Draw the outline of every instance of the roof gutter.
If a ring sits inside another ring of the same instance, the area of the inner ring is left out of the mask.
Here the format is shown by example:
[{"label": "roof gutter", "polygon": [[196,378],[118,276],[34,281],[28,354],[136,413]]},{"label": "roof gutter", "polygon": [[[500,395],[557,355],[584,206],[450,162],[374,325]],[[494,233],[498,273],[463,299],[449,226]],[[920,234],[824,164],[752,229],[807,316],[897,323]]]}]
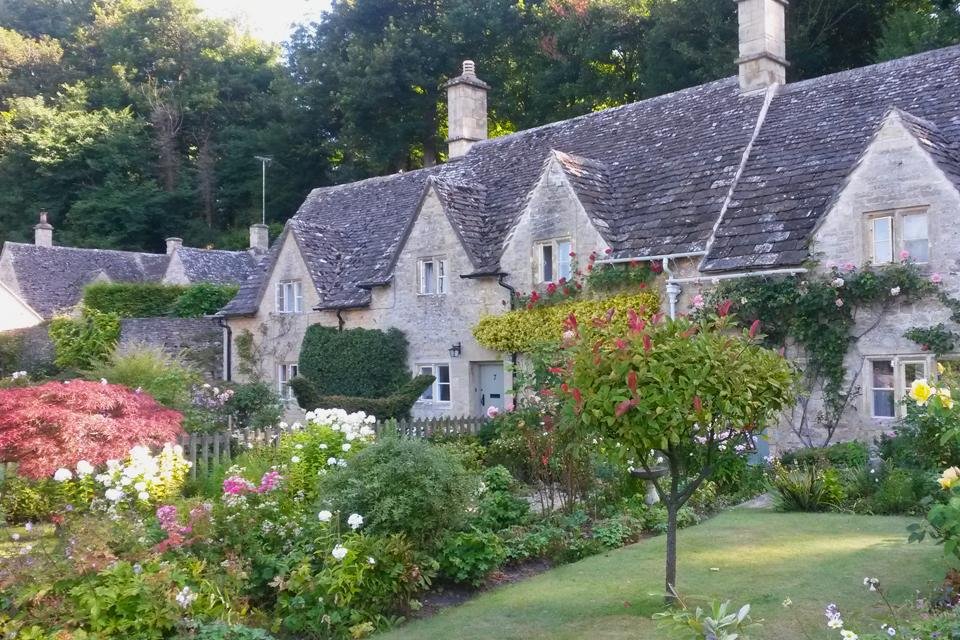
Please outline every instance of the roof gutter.
[{"label": "roof gutter", "polygon": [[741,272],[712,275],[703,275],[681,278],[670,278],[667,282],[674,283],[689,283],[714,282],[752,277],[779,275],[794,275],[808,272],[806,268],[798,267],[796,268],[785,268],[757,271]]},{"label": "roof gutter", "polygon": [[623,258],[617,258],[601,259],[596,261],[597,264],[620,264],[634,262],[650,261],[651,262],[682,258],[701,257],[706,255],[706,251],[691,252],[670,254],[666,254],[651,256],[642,256]]}]

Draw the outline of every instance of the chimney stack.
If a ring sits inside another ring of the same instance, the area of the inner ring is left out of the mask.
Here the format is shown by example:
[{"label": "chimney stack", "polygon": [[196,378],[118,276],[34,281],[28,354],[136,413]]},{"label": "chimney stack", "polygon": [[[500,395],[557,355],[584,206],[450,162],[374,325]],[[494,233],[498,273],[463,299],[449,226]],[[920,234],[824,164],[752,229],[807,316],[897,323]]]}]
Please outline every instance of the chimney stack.
[{"label": "chimney stack", "polygon": [[739,57],[736,61],[739,67],[739,78],[741,90],[745,92],[764,89],[774,84],[784,84],[786,80],[786,70],[789,64],[786,58],[786,10],[789,4],[788,0],[735,0],[738,4],[739,36]]},{"label": "chimney stack", "polygon": [[179,248],[183,246],[183,239],[176,237],[170,237],[166,239],[166,254],[171,255]]},{"label": "chimney stack", "polygon": [[250,250],[256,253],[261,254],[267,252],[269,248],[269,227],[265,224],[256,223],[250,226],[249,230],[250,244]]},{"label": "chimney stack", "polygon": [[475,142],[487,139],[487,93],[491,87],[476,76],[474,62],[466,59],[463,63],[461,75],[448,81],[444,86],[447,90],[448,110],[448,155],[451,160],[465,155]]},{"label": "chimney stack", "polygon": [[53,227],[48,221],[48,213],[42,210],[39,215],[39,223],[34,226],[35,234],[35,246],[53,247]]}]

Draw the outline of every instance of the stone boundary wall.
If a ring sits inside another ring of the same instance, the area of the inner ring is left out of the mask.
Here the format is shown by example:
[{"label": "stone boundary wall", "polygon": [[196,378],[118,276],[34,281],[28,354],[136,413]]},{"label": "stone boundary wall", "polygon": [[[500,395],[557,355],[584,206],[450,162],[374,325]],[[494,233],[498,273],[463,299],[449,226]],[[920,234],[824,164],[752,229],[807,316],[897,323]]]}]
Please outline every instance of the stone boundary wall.
[{"label": "stone boundary wall", "polygon": [[222,379],[222,330],[216,318],[179,318],[157,317],[155,318],[126,318],[121,320],[121,335],[118,345],[118,351],[122,352],[142,345],[158,347],[172,355],[179,356],[198,367],[206,377],[217,380]]}]

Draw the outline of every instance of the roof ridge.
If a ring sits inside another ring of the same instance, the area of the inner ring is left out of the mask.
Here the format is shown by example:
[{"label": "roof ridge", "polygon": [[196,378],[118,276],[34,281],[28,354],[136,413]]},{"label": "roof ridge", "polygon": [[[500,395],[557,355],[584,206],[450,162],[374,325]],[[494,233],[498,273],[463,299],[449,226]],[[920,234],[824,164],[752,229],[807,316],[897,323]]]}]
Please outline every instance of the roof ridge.
[{"label": "roof ridge", "polygon": [[5,241],[3,245],[9,245],[21,247],[28,247],[49,250],[91,251],[140,257],[144,256],[159,257],[167,257],[168,254],[143,251],[134,251],[114,249],[107,249],[91,247],[78,247],[63,245],[44,246],[31,243],[25,243],[10,241]]},{"label": "roof ridge", "polygon": [[[329,192],[339,190],[348,187],[352,187],[382,181],[386,181],[401,177],[410,176],[420,173],[438,170],[447,164],[442,163],[428,167],[423,167],[406,171],[400,171],[389,174],[369,177],[357,180],[319,187],[312,189],[307,196],[308,199],[316,194]],[[294,214],[294,218],[298,214]]]}]

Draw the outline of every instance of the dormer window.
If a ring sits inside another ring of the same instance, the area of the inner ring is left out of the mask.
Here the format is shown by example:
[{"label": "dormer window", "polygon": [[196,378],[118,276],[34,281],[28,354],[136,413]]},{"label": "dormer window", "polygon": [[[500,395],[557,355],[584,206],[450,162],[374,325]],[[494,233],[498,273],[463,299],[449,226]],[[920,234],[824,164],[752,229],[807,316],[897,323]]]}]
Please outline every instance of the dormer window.
[{"label": "dormer window", "polygon": [[927,263],[929,259],[928,215],[924,209],[910,209],[881,212],[868,215],[867,235],[870,261],[874,264],[884,264],[899,260],[905,252],[909,259],[917,263]]},{"label": "dormer window", "polygon": [[421,258],[418,262],[418,292],[422,295],[441,295],[447,293],[447,260],[440,257]]},{"label": "dormer window", "polygon": [[535,251],[538,264],[538,280],[542,283],[548,283],[563,279],[570,280],[572,273],[572,242],[568,239],[555,239],[537,243]]},{"label": "dormer window", "polygon": [[291,314],[296,313],[302,313],[303,309],[302,282],[298,280],[285,280],[277,283],[276,288],[276,309],[277,313]]}]

